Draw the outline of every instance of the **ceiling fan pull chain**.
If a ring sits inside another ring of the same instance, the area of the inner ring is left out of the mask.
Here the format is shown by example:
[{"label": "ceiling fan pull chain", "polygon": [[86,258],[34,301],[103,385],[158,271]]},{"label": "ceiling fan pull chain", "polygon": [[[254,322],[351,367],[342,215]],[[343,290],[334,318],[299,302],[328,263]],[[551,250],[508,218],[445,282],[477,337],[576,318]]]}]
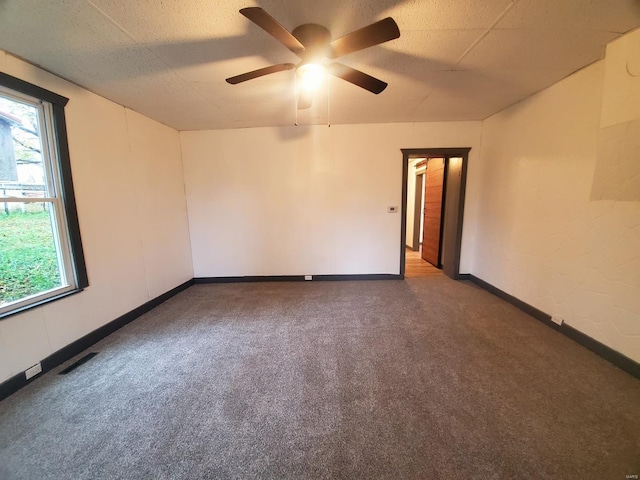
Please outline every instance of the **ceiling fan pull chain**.
[{"label": "ceiling fan pull chain", "polygon": [[297,104],[299,96],[298,85],[297,73],[295,69],[294,72],[294,100],[293,105],[295,113],[295,118],[294,125],[298,127],[298,106]]},{"label": "ceiling fan pull chain", "polygon": [[329,78],[327,74],[326,78],[327,86],[327,119],[328,127],[329,129],[331,125],[330,118],[330,85],[331,83]]}]

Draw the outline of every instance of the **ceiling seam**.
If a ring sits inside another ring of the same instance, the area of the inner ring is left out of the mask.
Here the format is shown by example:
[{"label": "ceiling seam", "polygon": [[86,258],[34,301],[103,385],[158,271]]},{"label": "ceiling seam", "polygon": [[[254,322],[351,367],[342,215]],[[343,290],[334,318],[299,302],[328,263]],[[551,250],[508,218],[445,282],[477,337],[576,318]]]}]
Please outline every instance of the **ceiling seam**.
[{"label": "ceiling seam", "polygon": [[483,39],[487,36],[506,14],[517,4],[519,0],[514,0],[509,4],[505,8],[492,23],[468,48],[464,51],[454,64],[457,65],[463,60],[465,56],[469,54],[474,47]]},{"label": "ceiling seam", "polygon": [[410,114],[414,114],[419,108],[422,105],[431,97],[432,92],[429,92],[425,97],[420,100],[410,112]]},{"label": "ceiling seam", "polygon": [[[143,48],[151,54],[155,58],[171,71],[173,70],[171,66],[166,63],[151,50],[147,46],[140,42],[125,28],[103,10],[92,2],[91,0],[87,0],[87,3],[105,18],[114,25],[120,30],[124,33],[137,45]],[[174,73],[179,78],[184,81],[181,77]]]},{"label": "ceiling seam", "polygon": [[96,5],[90,0],[87,0],[87,3],[99,13],[117,27],[139,46],[140,44],[132,34],[121,25],[114,19]]},{"label": "ceiling seam", "polygon": [[167,64],[163,59],[145,45],[137,40],[131,33],[108,14],[90,0],[86,2],[100,14],[124,33],[137,45],[143,48],[148,52],[170,71],[172,75],[173,75],[192,88],[201,98],[205,103],[212,104],[217,107],[217,105],[209,101],[203,94],[203,93],[196,88],[180,75],[178,74],[172,66]]}]

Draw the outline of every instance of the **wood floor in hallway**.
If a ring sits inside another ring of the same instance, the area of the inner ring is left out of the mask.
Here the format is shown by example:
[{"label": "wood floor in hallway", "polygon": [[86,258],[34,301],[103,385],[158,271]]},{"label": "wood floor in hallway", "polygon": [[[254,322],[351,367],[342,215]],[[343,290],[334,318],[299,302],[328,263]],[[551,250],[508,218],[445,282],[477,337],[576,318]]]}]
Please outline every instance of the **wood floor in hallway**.
[{"label": "wood floor in hallway", "polygon": [[444,275],[442,271],[424,260],[421,257],[420,251],[414,251],[409,248],[406,249],[405,264],[405,278],[436,276],[440,276]]}]

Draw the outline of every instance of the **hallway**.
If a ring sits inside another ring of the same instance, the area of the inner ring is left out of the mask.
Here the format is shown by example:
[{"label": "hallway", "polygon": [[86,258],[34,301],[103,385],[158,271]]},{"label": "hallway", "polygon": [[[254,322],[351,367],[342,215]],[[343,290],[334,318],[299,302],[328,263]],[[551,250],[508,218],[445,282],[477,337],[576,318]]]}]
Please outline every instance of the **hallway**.
[{"label": "hallway", "polygon": [[432,276],[444,276],[443,272],[429,263],[422,259],[420,251],[414,251],[410,248],[406,248],[405,265],[405,278],[425,277]]}]

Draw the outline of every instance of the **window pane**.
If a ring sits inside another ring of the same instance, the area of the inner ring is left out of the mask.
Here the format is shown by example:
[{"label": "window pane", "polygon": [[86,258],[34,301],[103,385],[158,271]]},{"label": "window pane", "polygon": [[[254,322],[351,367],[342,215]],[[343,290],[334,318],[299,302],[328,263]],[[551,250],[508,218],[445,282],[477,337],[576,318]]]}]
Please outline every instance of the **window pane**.
[{"label": "window pane", "polygon": [[44,166],[40,133],[40,126],[39,109],[33,105],[0,95],[0,197],[13,197],[40,198],[46,196],[45,179],[46,172]]},{"label": "window pane", "polygon": [[0,308],[8,303],[61,286],[59,259],[54,238],[55,231],[52,211],[53,207],[51,203],[16,203],[2,202],[0,214]]}]

